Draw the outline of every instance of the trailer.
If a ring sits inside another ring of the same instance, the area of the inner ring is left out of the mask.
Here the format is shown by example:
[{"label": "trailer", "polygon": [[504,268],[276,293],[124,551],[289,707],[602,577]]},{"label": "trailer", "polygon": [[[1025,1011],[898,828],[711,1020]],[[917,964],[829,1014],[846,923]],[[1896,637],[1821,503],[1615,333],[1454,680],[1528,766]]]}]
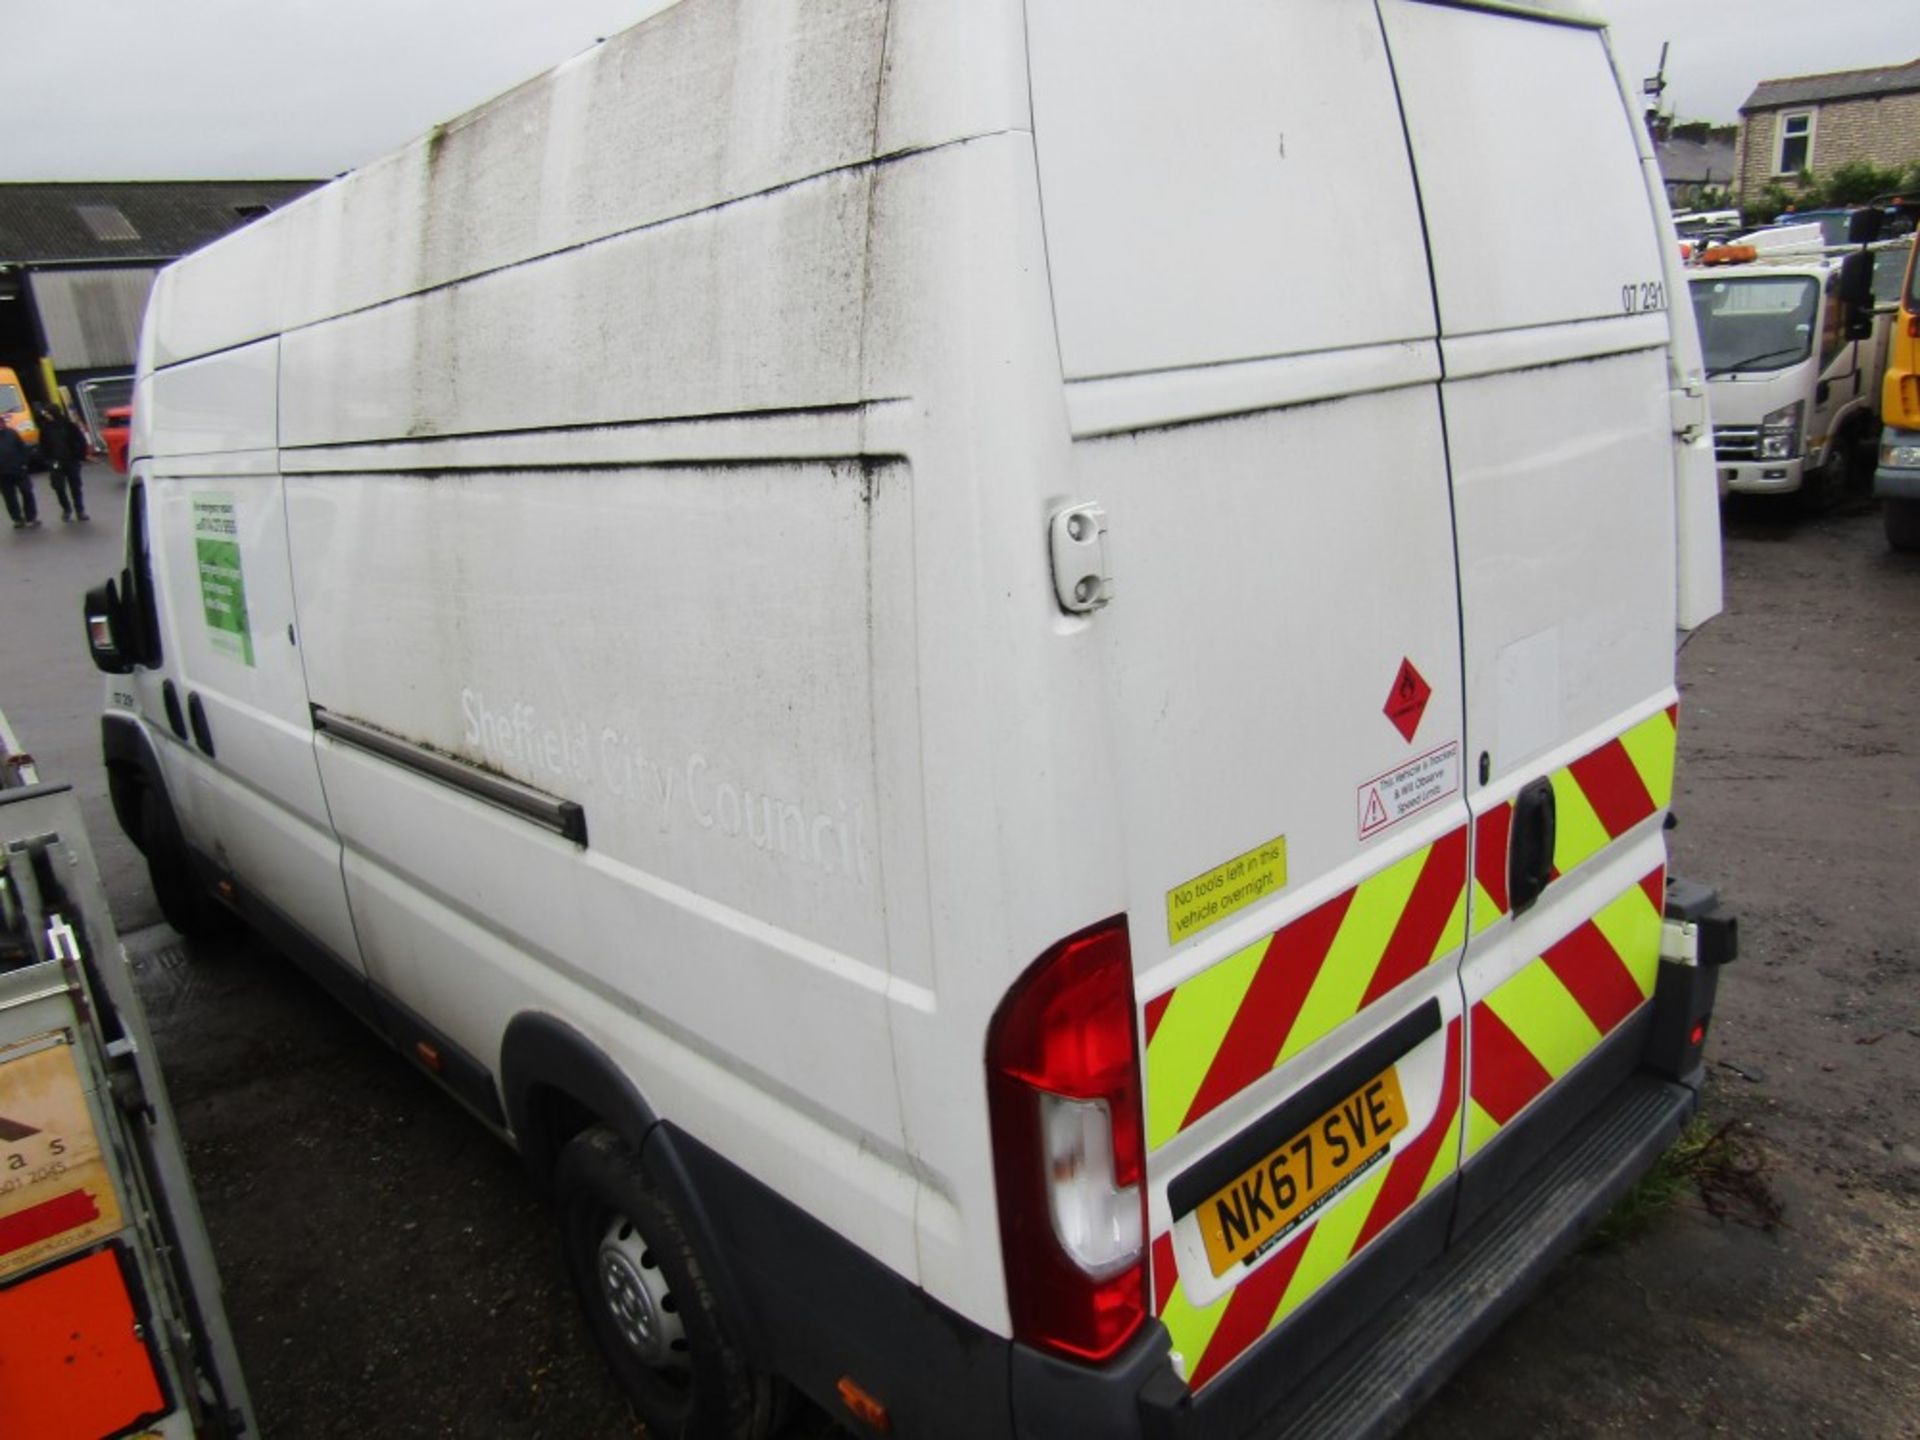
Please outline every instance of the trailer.
[{"label": "trailer", "polygon": [[218,1277],[133,975],[113,925],[72,788],[44,782],[0,715],[0,1434],[11,1440],[104,1440],[108,1437],[231,1440],[258,1433],[221,1302]]}]

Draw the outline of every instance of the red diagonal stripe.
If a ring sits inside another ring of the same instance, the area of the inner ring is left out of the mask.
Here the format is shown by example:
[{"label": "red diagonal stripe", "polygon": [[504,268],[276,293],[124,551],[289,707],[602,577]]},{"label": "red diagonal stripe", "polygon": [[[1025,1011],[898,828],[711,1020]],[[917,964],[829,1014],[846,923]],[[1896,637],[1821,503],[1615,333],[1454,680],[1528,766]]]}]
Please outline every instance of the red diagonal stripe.
[{"label": "red diagonal stripe", "polygon": [[1276,933],[1183,1122],[1184,1129],[1269,1072],[1278,1053],[1300,1011],[1354,896],[1352,890],[1327,902]]},{"label": "red diagonal stripe", "polygon": [[1677,701],[1667,707],[1665,712],[1670,721],[1674,724],[1677,730],[1677,714],[1679,706]]},{"label": "red diagonal stripe", "polygon": [[1145,1007],[1144,1017],[1145,1025],[1145,1043],[1150,1045],[1154,1036],[1170,1005],[1175,992],[1170,990],[1148,1002]]},{"label": "red diagonal stripe", "polygon": [[0,1219],[0,1254],[10,1253],[98,1220],[101,1214],[93,1196],[83,1189],[75,1189]]},{"label": "red diagonal stripe", "polygon": [[1551,1076],[1492,1009],[1481,1002],[1472,1009],[1471,1096],[1500,1125],[1505,1125],[1551,1083]]},{"label": "red diagonal stripe", "polygon": [[1429,965],[1464,886],[1466,863],[1466,831],[1463,826],[1432,845],[1414,886],[1361,1002],[1362,1009]]},{"label": "red diagonal stripe", "polygon": [[1639,986],[1599,927],[1590,920],[1548,949],[1542,957],[1552,972],[1559,978],[1595,1026],[1604,1036],[1645,1001]]},{"label": "red diagonal stripe", "polygon": [[1664,916],[1665,879],[1664,866],[1659,866],[1641,879],[1640,886],[1653,906],[1656,913]]},{"label": "red diagonal stripe", "polygon": [[1153,1296],[1153,1315],[1164,1314],[1178,1275],[1172,1233],[1168,1231],[1157,1237],[1153,1243],[1151,1257]]},{"label": "red diagonal stripe", "polygon": [[1475,877],[1496,904],[1500,913],[1505,914],[1510,908],[1508,890],[1508,850],[1513,806],[1512,802],[1505,802],[1478,818],[1476,829]]},{"label": "red diagonal stripe", "polygon": [[1442,1089],[1436,1111],[1425,1132],[1392,1159],[1389,1172],[1351,1251],[1356,1254],[1414,1203],[1460,1106],[1461,1025],[1457,1020],[1448,1024]]},{"label": "red diagonal stripe", "polygon": [[1293,1235],[1287,1249],[1244,1278],[1232,1292],[1220,1323],[1203,1353],[1190,1372],[1190,1386],[1197,1391],[1265,1334],[1312,1237],[1314,1226],[1309,1224]]},{"label": "red diagonal stripe", "polygon": [[1652,813],[1656,807],[1622,743],[1616,739],[1572,764],[1571,774],[1591,804],[1610,838],[1616,838]]}]

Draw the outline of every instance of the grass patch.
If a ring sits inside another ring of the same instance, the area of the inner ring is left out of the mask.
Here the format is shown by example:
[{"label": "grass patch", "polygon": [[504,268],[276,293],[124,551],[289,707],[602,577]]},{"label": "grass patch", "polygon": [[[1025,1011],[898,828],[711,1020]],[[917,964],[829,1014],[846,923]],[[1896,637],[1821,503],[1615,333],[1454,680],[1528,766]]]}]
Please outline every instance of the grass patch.
[{"label": "grass patch", "polygon": [[1728,1121],[1716,1127],[1696,1116],[1648,1171],[1600,1222],[1588,1239],[1587,1249],[1604,1249],[1637,1238],[1690,1191],[1696,1193],[1708,1214],[1771,1231],[1781,1222],[1783,1210],[1766,1181],[1763,1162]]}]

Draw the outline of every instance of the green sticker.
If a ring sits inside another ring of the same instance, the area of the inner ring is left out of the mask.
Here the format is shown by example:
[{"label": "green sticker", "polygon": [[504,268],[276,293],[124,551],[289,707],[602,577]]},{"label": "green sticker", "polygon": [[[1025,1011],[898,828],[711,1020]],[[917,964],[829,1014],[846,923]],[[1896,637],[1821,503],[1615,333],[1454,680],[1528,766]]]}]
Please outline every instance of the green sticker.
[{"label": "green sticker", "polygon": [[212,648],[252,668],[254,662],[234,502],[230,495],[204,494],[193,497],[194,534],[204,615]]}]

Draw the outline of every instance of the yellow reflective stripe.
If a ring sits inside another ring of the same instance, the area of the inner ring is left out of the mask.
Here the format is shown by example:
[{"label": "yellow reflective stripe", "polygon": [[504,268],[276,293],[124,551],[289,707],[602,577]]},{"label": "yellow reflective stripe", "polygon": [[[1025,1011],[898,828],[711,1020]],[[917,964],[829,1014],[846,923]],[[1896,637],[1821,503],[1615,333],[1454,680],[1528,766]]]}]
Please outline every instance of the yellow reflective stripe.
[{"label": "yellow reflective stripe", "polygon": [[1563,875],[1607,846],[1612,840],[1570,769],[1560,769],[1551,776],[1556,801],[1554,864]]},{"label": "yellow reflective stripe", "polygon": [[1268,947],[1270,936],[1242,949],[1178,987],[1147,1050],[1148,1147],[1157,1148],[1178,1133],[1213,1060],[1230,1029]]},{"label": "yellow reflective stripe", "polygon": [[1428,1173],[1420,1187],[1417,1198],[1424,1198],[1430,1191],[1449,1177],[1457,1167],[1459,1159],[1460,1116],[1457,1109],[1450,1119],[1447,1130]]},{"label": "yellow reflective stripe", "polygon": [[1464,945],[1466,937],[1466,919],[1467,897],[1464,885],[1458,895],[1430,959],[1429,964],[1458,949]]},{"label": "yellow reflective stripe", "polygon": [[1569,991],[1543,960],[1534,960],[1488,996],[1485,1003],[1501,1019],[1556,1081],[1599,1043],[1602,1034]]},{"label": "yellow reflective stripe", "polygon": [[1677,735],[1674,723],[1663,710],[1632,728],[1621,737],[1621,742],[1656,808],[1663,809],[1671,803]]},{"label": "yellow reflective stripe", "polygon": [[1643,996],[1652,995],[1657,979],[1662,918],[1637,883],[1600,910],[1593,918],[1595,925],[1634,978]]},{"label": "yellow reflective stripe", "polygon": [[1234,1292],[1231,1288],[1205,1308],[1196,1307],[1187,1300],[1183,1284],[1177,1283],[1168,1297],[1166,1309],[1159,1318],[1167,1327],[1172,1343],[1172,1348],[1182,1356],[1188,1374],[1199,1363],[1219,1326]]},{"label": "yellow reflective stripe", "polygon": [[1476,1153],[1499,1132],[1501,1126],[1478,1102],[1470,1097],[1467,1102],[1467,1130],[1466,1153],[1469,1157]]},{"label": "yellow reflective stripe", "polygon": [[1471,927],[1474,935],[1479,935],[1502,918],[1505,913],[1476,877],[1472,883]]},{"label": "yellow reflective stripe", "polygon": [[1431,847],[1422,848],[1360,883],[1297,1018],[1273,1063],[1279,1064],[1357,1014],[1365,994],[1418,879]]},{"label": "yellow reflective stripe", "polygon": [[1322,1215],[1306,1242],[1307,1248],[1267,1329],[1279,1325],[1345,1265],[1384,1185],[1391,1162],[1380,1162],[1369,1176],[1349,1189]]}]

